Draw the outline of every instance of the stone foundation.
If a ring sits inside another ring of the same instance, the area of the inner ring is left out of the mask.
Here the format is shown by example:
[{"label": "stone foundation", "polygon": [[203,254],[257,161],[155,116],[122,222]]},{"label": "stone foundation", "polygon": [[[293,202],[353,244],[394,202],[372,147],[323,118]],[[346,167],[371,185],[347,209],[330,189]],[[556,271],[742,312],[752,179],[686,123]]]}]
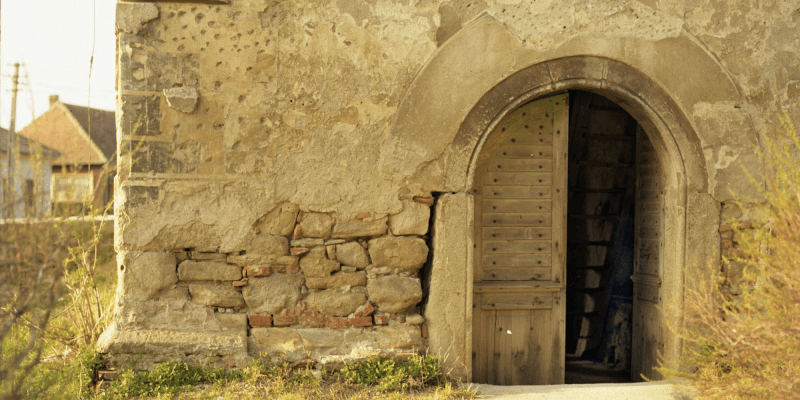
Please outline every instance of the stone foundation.
[{"label": "stone foundation", "polygon": [[428,259],[429,248],[425,241],[433,198],[403,199],[403,211],[386,217],[373,218],[371,213],[359,214],[355,219],[339,222],[333,214],[298,211],[297,207],[284,207],[285,212],[254,227],[239,247],[228,253],[211,252],[206,249],[179,249],[168,252],[121,251],[118,257],[119,283],[115,323],[101,338],[99,348],[110,365],[119,365],[133,361],[138,368],[147,369],[159,362],[175,359],[189,363],[222,367],[243,367],[253,356],[293,362],[308,359],[326,364],[337,364],[375,354],[418,352],[426,347],[424,320],[418,308],[423,296],[419,271]]}]

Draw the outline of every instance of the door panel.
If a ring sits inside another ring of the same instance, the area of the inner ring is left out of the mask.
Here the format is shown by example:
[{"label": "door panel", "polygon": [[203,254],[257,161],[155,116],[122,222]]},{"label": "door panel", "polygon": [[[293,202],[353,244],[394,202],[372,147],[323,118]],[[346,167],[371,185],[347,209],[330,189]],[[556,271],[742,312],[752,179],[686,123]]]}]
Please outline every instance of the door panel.
[{"label": "door panel", "polygon": [[566,237],[567,117],[568,96],[564,94],[526,104],[505,117],[491,134],[498,144],[485,165],[476,174],[475,237],[473,315],[473,378],[474,382],[506,385],[563,383],[564,369],[564,346]]},{"label": "door panel", "polygon": [[637,129],[637,179],[634,270],[632,279],[634,283],[631,376],[634,381],[641,381],[643,376],[649,379],[661,379],[657,370],[659,354],[663,354],[664,344],[659,306],[660,302],[661,270],[661,245],[663,234],[662,226],[663,192],[661,169],[653,148],[642,128]]}]

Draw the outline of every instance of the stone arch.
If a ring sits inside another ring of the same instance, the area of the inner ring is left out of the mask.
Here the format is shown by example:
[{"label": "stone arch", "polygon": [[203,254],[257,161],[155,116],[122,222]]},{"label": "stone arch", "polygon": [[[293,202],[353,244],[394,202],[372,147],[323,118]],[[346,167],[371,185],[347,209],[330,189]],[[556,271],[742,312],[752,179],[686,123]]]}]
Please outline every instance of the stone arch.
[{"label": "stone arch", "polygon": [[[429,304],[447,304],[447,315],[430,306],[427,311],[430,347],[435,352],[447,352],[450,366],[465,378],[470,378],[472,265],[472,202],[470,193],[475,172],[484,160],[480,158],[503,140],[488,135],[501,118],[526,102],[570,89],[592,91],[613,100],[639,121],[653,144],[665,170],[666,242],[662,289],[665,294],[664,304],[682,307],[685,269],[694,261],[719,260],[714,239],[719,222],[719,202],[710,195],[708,168],[703,152],[704,139],[690,111],[698,104],[739,104],[740,96],[736,85],[721,65],[688,33],[656,42],[626,38],[577,37],[549,52],[538,52],[525,47],[491,16],[483,15],[454,35],[433,56],[415,79],[402,100],[389,134],[381,170],[402,175],[411,185],[418,184],[429,190],[456,193],[442,198],[436,209],[433,263]],[[681,339],[665,331],[664,359],[672,365],[680,359]],[[661,59],[682,59],[679,71],[671,70]],[[714,245],[689,247],[688,243],[710,243]],[[751,128],[742,134],[755,137]]]}]

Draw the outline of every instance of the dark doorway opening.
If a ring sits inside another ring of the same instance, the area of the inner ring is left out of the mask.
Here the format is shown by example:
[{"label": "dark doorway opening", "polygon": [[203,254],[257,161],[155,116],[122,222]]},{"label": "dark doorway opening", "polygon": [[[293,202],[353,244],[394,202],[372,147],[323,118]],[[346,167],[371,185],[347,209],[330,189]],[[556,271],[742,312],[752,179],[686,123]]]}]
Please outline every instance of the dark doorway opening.
[{"label": "dark doorway opening", "polygon": [[630,278],[634,272],[634,216],[636,193],[636,163],[637,131],[642,132],[635,119],[615,103],[598,94],[582,91],[570,91],[569,151],[568,176],[567,275],[566,346],[565,383],[631,382],[633,283]]}]

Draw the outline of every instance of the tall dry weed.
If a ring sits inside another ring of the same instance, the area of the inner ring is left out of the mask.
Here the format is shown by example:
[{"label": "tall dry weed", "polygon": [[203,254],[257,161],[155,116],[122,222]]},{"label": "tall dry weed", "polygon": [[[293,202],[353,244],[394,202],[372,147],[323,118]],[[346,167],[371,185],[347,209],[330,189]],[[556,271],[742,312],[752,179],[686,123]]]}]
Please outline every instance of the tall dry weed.
[{"label": "tall dry weed", "polygon": [[[710,269],[707,274],[693,277],[693,285],[686,287],[684,311],[684,327],[678,330],[685,343],[685,362],[689,372],[682,375],[691,379],[706,399],[777,399],[800,398],[800,157],[800,139],[790,119],[785,113],[781,119],[784,128],[779,136],[767,140],[763,156],[769,172],[765,178],[752,179],[754,184],[760,187],[765,202],[750,207],[752,222],[731,222],[733,237],[728,256],[723,257],[723,273]],[[743,209],[752,199],[741,198],[738,205]]]}]

